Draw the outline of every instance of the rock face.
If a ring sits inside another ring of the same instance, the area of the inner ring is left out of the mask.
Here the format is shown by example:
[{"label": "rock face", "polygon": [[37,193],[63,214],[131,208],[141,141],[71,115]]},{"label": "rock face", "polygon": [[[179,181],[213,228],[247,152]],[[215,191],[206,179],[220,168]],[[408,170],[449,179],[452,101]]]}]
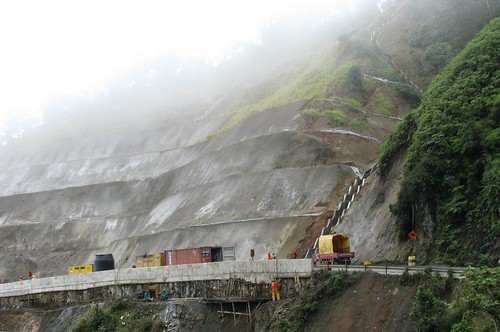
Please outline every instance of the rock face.
[{"label": "rock face", "polygon": [[[157,127],[130,131],[117,131],[73,140],[41,142],[27,146],[4,147],[0,163],[0,230],[0,278],[14,280],[30,271],[39,277],[66,274],[67,266],[91,263],[97,253],[114,253],[116,268],[129,267],[134,264],[136,255],[159,252],[168,249],[204,246],[235,246],[236,259],[249,259],[250,248],[256,249],[256,259],[265,259],[267,252],[273,251],[284,257],[280,250],[286,240],[292,238],[298,241],[305,237],[305,230],[314,220],[315,216],[338,204],[334,197],[342,194],[356,176],[349,166],[354,165],[364,171],[375,161],[380,145],[359,137],[320,132],[328,127],[316,119],[314,123],[301,110],[307,101],[300,101],[281,108],[255,114],[224,134],[207,139],[207,135],[221,128],[227,118],[221,115],[196,121],[181,117]],[[380,124],[379,118],[373,122],[389,133],[395,121]]]},{"label": "rock face", "polygon": [[383,180],[377,171],[366,179],[366,183],[361,189],[357,198],[337,226],[332,231],[343,232],[350,234],[350,242],[356,253],[358,260],[389,261],[403,261],[410,252],[412,244],[408,241],[402,242],[400,239],[399,228],[397,224],[396,218],[392,216],[389,207],[396,202],[402,170],[402,159],[392,170],[390,174]]},{"label": "rock face", "polygon": [[390,211],[390,205],[396,203],[400,188],[403,171],[404,155],[400,155],[387,175],[383,177],[377,171],[369,176],[350,208],[346,212],[340,223],[332,228],[333,232],[344,232],[350,234],[350,244],[356,252],[358,262],[365,260],[372,260],[376,262],[399,262],[406,265],[409,255],[417,255],[417,260],[432,250],[432,243],[434,236],[434,224],[427,210],[423,209],[414,212],[419,214],[420,221],[417,238],[411,241],[407,240],[407,234],[402,232],[402,228],[397,219]]}]

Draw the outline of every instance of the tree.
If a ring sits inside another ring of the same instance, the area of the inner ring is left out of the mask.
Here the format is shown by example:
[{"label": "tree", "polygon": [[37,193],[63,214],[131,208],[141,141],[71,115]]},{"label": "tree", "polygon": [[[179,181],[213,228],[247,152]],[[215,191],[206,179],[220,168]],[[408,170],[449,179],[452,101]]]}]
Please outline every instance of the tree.
[{"label": "tree", "polygon": [[361,68],[358,66],[354,65],[352,66],[351,66],[348,72],[348,83],[350,87],[356,90],[362,90],[363,88],[363,74]]},{"label": "tree", "polygon": [[444,302],[441,301],[433,295],[432,291],[419,285],[410,315],[415,323],[417,331],[421,332],[434,331],[439,330],[441,320],[445,313],[445,307]]},{"label": "tree", "polygon": [[428,61],[433,71],[436,73],[448,63],[453,57],[455,53],[452,47],[449,43],[445,42],[436,43],[431,45],[426,49],[425,54]]}]

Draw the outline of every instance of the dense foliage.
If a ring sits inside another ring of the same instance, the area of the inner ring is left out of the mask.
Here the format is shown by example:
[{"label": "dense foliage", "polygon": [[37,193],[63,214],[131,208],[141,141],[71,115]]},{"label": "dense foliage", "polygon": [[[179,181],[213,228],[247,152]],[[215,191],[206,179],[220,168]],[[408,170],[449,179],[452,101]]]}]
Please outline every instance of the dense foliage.
[{"label": "dense foliage", "polygon": [[500,59],[500,18],[496,18],[477,35],[466,47],[436,78],[427,91],[419,108],[406,118],[384,146],[380,162],[380,169],[384,175],[394,159],[402,152],[407,150],[404,178],[397,202],[392,208],[392,212],[397,215],[401,223],[402,234],[407,234],[412,222],[412,210],[427,207],[436,225],[435,242],[443,259],[455,263],[477,262],[480,253],[485,253],[494,246],[500,235],[500,128],[500,71],[498,66]]},{"label": "dense foliage", "polygon": [[466,272],[465,277],[455,289],[456,298],[449,303],[443,300],[443,293],[437,293],[434,289],[424,286],[420,286],[413,303],[413,308],[410,315],[415,324],[416,329],[421,332],[432,331],[492,331],[497,330],[500,322],[500,268],[487,268],[477,269],[471,268]]},{"label": "dense foliage", "polygon": [[415,1],[413,14],[418,22],[421,22],[418,28],[409,35],[408,43],[413,47],[421,49],[425,52],[425,56],[432,72],[436,73],[448,63],[466,44],[474,35],[482,29],[487,22],[500,14],[500,2],[491,0],[443,0],[439,1],[431,0],[421,0],[416,2]]},{"label": "dense foliage", "polygon": [[74,322],[69,331],[75,332],[118,331],[124,332],[129,331],[162,331],[161,324],[150,316],[136,311],[133,301],[123,300],[118,300],[103,308],[96,304],[92,306],[88,313]]}]

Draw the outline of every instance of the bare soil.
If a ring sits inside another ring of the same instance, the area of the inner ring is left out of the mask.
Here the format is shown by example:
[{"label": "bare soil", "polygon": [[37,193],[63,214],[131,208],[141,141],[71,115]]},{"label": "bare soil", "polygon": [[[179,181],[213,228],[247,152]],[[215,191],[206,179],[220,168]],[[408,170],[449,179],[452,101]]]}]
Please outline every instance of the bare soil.
[{"label": "bare soil", "polygon": [[363,275],[358,283],[346,290],[344,294],[334,300],[326,298],[321,300],[318,312],[306,330],[311,331],[324,331],[329,329],[339,331],[414,331],[414,327],[409,317],[412,306],[412,301],[416,292],[416,287],[400,286],[398,277],[376,275],[367,273]]},{"label": "bare soil", "polygon": [[[318,311],[308,319],[305,331],[406,331],[416,331],[409,317],[417,286],[401,286],[399,277],[363,273],[356,284],[350,287],[337,297],[324,297],[320,299]],[[132,310],[157,319],[154,330],[173,331],[241,331],[268,331],[272,322],[286,316],[288,310],[294,303],[294,298],[274,302],[256,303],[252,304],[252,318],[250,322],[247,316],[236,316],[225,314],[223,318],[218,312],[221,307],[217,304],[205,304],[196,299],[171,299],[165,303],[149,303],[137,302]],[[35,310],[0,311],[0,331],[32,332],[39,331],[67,331],[72,322],[88,310],[88,306],[78,306],[49,311]],[[245,312],[245,308],[237,305],[236,311]],[[229,306],[223,310],[232,310]]]}]

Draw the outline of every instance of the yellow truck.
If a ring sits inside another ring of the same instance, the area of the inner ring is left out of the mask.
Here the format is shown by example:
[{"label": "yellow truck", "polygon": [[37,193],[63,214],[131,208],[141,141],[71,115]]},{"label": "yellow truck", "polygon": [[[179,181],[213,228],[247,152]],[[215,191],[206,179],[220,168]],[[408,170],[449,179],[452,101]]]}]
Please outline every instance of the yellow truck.
[{"label": "yellow truck", "polygon": [[318,250],[313,257],[313,261],[317,264],[351,264],[351,259],[355,257],[355,253],[350,251],[349,235],[343,233],[334,233],[332,234],[324,235],[320,236],[318,243]]}]

